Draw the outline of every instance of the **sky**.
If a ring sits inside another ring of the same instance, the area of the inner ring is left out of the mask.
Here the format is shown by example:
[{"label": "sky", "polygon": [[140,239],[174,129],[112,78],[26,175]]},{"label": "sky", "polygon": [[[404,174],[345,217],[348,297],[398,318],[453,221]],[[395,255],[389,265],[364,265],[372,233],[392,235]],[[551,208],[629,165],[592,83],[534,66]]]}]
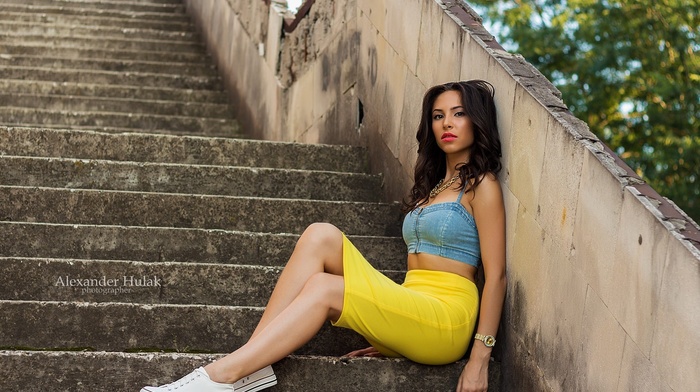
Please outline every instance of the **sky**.
[{"label": "sky", "polygon": [[296,12],[301,5],[303,1],[304,0],[287,0],[288,7],[292,12]]}]

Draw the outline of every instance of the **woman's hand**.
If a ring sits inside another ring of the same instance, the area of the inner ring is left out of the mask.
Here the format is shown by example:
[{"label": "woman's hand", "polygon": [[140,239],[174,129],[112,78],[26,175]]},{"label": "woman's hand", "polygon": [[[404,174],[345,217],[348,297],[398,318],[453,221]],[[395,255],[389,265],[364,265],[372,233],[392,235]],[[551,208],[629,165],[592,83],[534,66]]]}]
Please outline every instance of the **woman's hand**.
[{"label": "woman's hand", "polygon": [[457,388],[457,392],[487,392],[488,386],[488,361],[484,364],[478,363],[480,361],[470,360],[462,371]]},{"label": "woman's hand", "polygon": [[377,349],[372,346],[369,347],[364,349],[353,351],[345,355],[347,357],[384,357]]}]

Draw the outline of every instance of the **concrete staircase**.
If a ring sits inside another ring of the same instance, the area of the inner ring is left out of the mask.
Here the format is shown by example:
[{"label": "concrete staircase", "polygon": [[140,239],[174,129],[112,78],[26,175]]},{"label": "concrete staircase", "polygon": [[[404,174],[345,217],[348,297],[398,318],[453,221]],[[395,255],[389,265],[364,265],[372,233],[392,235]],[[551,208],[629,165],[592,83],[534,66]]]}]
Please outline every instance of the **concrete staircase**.
[{"label": "concrete staircase", "polygon": [[[406,253],[401,237],[398,206],[379,202],[381,177],[369,174],[366,152],[356,147],[263,142],[244,139],[230,114],[220,80],[181,5],[172,0],[2,0],[0,8],[0,315],[0,391],[136,391],[142,386],[168,382],[242,345],[254,328],[276,280],[299,235],[309,223],[330,221],[344,230],[368,258],[395,280],[402,279]],[[355,332],[327,326],[298,352],[274,366],[281,384],[269,391],[453,391],[464,362],[442,367],[421,366],[405,360],[339,358],[344,353],[367,345]]]}]

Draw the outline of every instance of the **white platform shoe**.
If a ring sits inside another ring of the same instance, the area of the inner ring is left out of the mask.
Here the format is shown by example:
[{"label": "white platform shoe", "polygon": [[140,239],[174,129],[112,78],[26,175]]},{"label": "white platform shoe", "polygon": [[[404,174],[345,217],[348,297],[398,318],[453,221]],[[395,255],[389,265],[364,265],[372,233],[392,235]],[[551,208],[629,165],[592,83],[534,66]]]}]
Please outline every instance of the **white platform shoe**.
[{"label": "white platform shoe", "polygon": [[212,381],[202,366],[189,374],[172,383],[157,387],[143,387],[140,392],[257,392],[277,384],[277,379],[270,365],[243,378],[232,384],[219,383]]}]

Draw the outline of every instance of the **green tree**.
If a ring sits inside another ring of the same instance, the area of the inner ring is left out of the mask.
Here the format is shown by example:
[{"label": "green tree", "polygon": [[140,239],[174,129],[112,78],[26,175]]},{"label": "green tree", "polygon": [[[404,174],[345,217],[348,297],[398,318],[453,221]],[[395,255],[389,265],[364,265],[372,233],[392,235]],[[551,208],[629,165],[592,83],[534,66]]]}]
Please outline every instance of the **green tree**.
[{"label": "green tree", "polygon": [[700,1],[696,0],[518,0],[514,1],[472,0],[470,4],[484,17],[486,26],[492,25],[500,42],[506,47],[520,53],[561,90],[564,100],[573,114],[588,123],[590,128],[658,192],[671,199],[696,221],[700,221],[700,58],[697,54],[700,44],[698,40]]}]

